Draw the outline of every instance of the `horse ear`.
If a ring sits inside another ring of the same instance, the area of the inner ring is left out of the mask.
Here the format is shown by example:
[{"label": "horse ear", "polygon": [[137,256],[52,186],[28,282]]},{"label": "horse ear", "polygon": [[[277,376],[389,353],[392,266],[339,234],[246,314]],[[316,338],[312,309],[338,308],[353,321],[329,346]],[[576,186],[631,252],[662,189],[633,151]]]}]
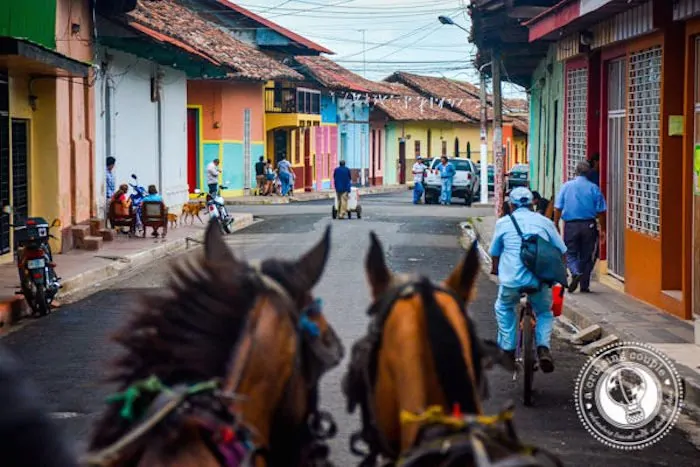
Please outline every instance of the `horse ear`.
[{"label": "horse ear", "polygon": [[233,254],[226,244],[218,224],[215,220],[211,220],[208,225],[205,234],[204,243],[205,259],[208,261],[222,263],[235,263],[236,260]]},{"label": "horse ear", "polygon": [[470,299],[472,293],[472,289],[478,275],[479,267],[479,257],[477,241],[474,241],[463,259],[453,271],[444,283],[466,301]]},{"label": "horse ear", "polygon": [[302,286],[305,290],[309,290],[316,285],[322,274],[328,259],[330,251],[331,233],[331,227],[329,224],[322,238],[313,248],[297,261],[296,265],[296,269],[300,272],[300,276],[304,282]]},{"label": "horse ear", "polygon": [[366,274],[369,281],[372,294],[375,299],[385,292],[391,281],[391,273],[388,268],[385,261],[385,257],[382,246],[375,232],[370,232],[370,248],[366,258],[365,264]]}]

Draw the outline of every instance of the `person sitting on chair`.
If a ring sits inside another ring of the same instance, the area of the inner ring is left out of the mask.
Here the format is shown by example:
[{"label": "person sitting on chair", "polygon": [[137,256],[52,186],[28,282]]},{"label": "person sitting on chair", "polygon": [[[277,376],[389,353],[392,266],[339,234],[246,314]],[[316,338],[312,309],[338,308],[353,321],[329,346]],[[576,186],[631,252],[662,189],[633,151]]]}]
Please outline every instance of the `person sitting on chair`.
[{"label": "person sitting on chair", "polygon": [[[161,203],[163,202],[162,197],[159,193],[155,185],[148,185],[148,196],[144,197],[143,202],[156,202]],[[151,235],[156,238],[159,236],[158,231],[159,227],[153,227],[153,231]]]}]

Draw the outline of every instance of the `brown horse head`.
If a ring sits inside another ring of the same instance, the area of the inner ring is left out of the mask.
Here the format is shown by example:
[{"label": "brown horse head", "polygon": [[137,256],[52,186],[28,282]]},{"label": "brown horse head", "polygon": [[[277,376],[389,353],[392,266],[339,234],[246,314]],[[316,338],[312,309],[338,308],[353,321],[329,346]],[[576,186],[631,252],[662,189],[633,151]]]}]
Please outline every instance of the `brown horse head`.
[{"label": "brown horse head", "polygon": [[[434,285],[429,279],[413,275],[394,274],[387,266],[383,249],[376,235],[372,233],[370,246],[365,265],[373,300],[369,313],[373,320],[369,334],[353,348],[353,362],[343,385],[352,412],[356,404],[363,405],[363,418],[375,418],[363,421],[365,428],[362,436],[374,453],[394,457],[414,445],[421,423],[401,423],[402,414],[423,412],[430,406],[440,406],[447,414],[457,409],[462,413],[481,414],[482,392],[486,379],[484,370],[492,361],[507,362],[493,343],[486,343],[478,338],[474,324],[466,311],[466,303],[472,295],[479,269],[478,249],[475,243],[443,283]],[[369,367],[369,371],[357,370],[359,366]],[[369,428],[374,423],[378,430]]]},{"label": "brown horse head", "polygon": [[[235,257],[226,244],[216,224],[211,222],[205,235],[204,254],[188,263],[175,266],[173,276],[164,293],[146,297],[142,307],[115,338],[126,351],[118,360],[112,379],[119,387],[118,404],[112,404],[99,423],[91,441],[91,463],[118,466],[235,466],[250,462],[265,465],[263,459],[251,460],[250,452],[259,450],[266,454],[268,465],[298,465],[303,450],[315,440],[306,419],[318,417],[316,394],[320,377],[343,359],[343,345],[310,293],[323,272],[330,248],[330,228],[319,243],[297,261],[269,259],[258,265],[251,265]],[[286,456],[287,462],[278,463],[279,456]]]}]

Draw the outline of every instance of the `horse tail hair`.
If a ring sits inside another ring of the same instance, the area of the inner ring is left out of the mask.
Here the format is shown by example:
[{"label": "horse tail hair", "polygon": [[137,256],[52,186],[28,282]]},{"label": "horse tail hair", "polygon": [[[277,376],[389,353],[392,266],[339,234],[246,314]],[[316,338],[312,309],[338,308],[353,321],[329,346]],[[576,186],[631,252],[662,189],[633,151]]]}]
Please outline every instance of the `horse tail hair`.
[{"label": "horse tail hair", "polygon": [[427,326],[427,335],[439,383],[444,393],[449,409],[458,404],[463,413],[476,413],[478,409],[477,395],[478,391],[471,379],[469,368],[464,356],[469,349],[463,349],[458,335],[434,297],[435,289],[426,277],[419,284],[419,291],[423,305]]}]

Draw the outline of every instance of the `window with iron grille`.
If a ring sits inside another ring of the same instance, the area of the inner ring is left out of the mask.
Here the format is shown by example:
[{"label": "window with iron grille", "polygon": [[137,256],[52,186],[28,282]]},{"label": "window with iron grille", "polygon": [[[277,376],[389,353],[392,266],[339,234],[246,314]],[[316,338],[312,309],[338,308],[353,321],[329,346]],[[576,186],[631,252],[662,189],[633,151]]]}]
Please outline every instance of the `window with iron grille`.
[{"label": "window with iron grille", "polygon": [[627,227],[632,230],[652,236],[658,236],[660,231],[660,178],[659,174],[660,150],[660,94],[661,86],[662,48],[658,46],[629,55],[629,89],[627,139]]},{"label": "window with iron grille", "polygon": [[568,70],[567,75],[566,100],[567,104],[566,127],[567,129],[566,133],[567,141],[566,145],[567,153],[567,164],[566,171],[567,179],[572,179],[575,175],[576,165],[580,162],[586,160],[587,142],[586,144],[587,132],[587,96],[588,74],[587,67],[582,69]]}]

